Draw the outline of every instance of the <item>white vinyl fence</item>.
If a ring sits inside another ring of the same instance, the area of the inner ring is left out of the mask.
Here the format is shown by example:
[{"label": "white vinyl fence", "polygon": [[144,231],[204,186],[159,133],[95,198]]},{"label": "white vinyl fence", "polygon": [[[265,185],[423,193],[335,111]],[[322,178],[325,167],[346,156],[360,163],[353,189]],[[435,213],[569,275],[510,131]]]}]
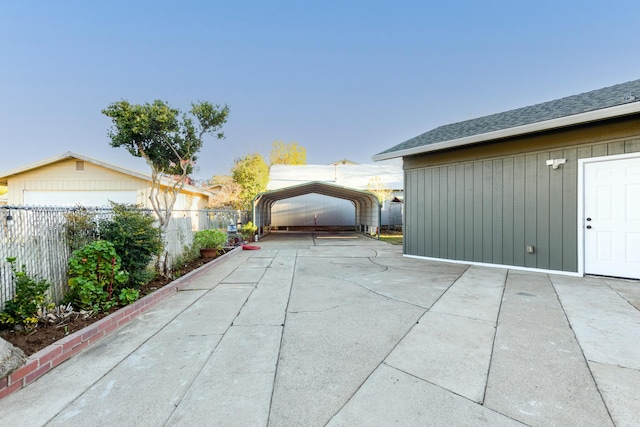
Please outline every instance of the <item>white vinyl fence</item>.
[{"label": "white vinyl fence", "polygon": [[[52,301],[59,302],[68,290],[67,280],[68,260],[71,253],[69,242],[66,241],[64,229],[65,215],[73,212],[80,208],[48,207],[0,206],[0,310],[4,307],[4,303],[14,297],[15,287],[7,257],[16,257],[15,265],[20,270],[24,264],[26,272],[30,277],[48,280],[51,284],[49,296]],[[226,232],[228,225],[247,222],[250,216],[248,211],[227,211],[201,210],[199,211],[174,211],[165,236],[165,250],[169,255],[168,265],[173,265],[173,261],[184,253],[185,248],[190,247],[193,241],[193,233],[198,230],[216,228]],[[91,213],[95,221],[107,219],[113,214],[110,208],[86,208],[81,208]]]}]

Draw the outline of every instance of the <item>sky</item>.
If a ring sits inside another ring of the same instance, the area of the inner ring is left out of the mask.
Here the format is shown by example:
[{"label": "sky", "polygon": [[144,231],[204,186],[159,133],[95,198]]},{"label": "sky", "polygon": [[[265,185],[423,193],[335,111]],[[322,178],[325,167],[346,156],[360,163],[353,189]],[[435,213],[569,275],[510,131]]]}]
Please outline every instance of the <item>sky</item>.
[{"label": "sky", "polygon": [[119,99],[141,104],[158,99],[187,112],[192,102],[207,101],[231,108],[223,141],[206,136],[194,176],[198,181],[229,173],[236,159],[256,152],[268,158],[273,141],[295,142],[307,149],[307,164],[326,164],[343,159],[372,164],[371,156],[438,126],[539,103],[640,78],[640,3],[636,0],[439,1],[379,0],[269,1],[142,1],[0,0],[0,173],[70,151],[146,173],[149,166],[122,148],[112,148],[108,137],[111,121],[100,111]]}]

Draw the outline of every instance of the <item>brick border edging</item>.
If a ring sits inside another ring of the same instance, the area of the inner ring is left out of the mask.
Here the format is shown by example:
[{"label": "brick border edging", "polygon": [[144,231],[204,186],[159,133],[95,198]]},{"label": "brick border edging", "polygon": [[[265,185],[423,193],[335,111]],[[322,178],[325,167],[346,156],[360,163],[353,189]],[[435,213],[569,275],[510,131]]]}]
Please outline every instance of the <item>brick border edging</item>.
[{"label": "brick border edging", "polygon": [[111,332],[122,326],[173,294],[183,287],[200,277],[214,267],[242,251],[242,247],[238,247],[193,271],[175,280],[152,293],[80,330],[73,333],[61,339],[28,357],[24,365],[4,378],[0,380],[0,399],[1,399],[33,382],[50,370],[99,340]]}]

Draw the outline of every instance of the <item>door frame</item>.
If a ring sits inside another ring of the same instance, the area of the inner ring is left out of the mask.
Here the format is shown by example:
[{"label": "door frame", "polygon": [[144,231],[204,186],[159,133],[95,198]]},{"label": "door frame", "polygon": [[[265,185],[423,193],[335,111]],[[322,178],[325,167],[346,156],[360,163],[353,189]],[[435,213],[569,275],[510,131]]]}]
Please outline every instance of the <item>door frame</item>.
[{"label": "door frame", "polygon": [[578,251],[578,273],[583,276],[585,275],[585,230],[584,226],[585,218],[585,214],[584,209],[586,188],[585,187],[585,166],[590,163],[605,162],[619,160],[624,160],[636,158],[640,158],[640,152],[630,153],[595,157],[578,159],[578,219],[577,223]]}]

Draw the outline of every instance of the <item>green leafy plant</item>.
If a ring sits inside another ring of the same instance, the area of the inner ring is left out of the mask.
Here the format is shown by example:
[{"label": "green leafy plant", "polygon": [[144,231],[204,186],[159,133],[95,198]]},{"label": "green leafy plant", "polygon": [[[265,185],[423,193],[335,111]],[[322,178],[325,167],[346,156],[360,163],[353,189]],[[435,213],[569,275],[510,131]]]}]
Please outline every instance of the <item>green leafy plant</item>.
[{"label": "green leafy plant", "polygon": [[121,268],[129,274],[129,280],[127,285],[136,288],[153,280],[154,273],[150,266],[152,259],[163,251],[163,245],[159,229],[154,224],[156,219],[148,212],[144,211],[133,205],[112,203],[113,213],[112,219],[100,222],[100,230],[102,239],[112,242],[118,255],[121,259]]},{"label": "green leafy plant", "polygon": [[102,311],[107,311],[118,303],[112,295],[127,282],[128,273],[121,269],[121,261],[115,250],[113,243],[102,240],[97,240],[74,252],[69,260],[69,280],[70,292],[66,299],[75,306],[85,310]]},{"label": "green leafy plant", "polygon": [[72,251],[79,249],[98,238],[98,234],[97,225],[93,214],[88,211],[85,207],[78,206],[70,212],[64,214],[65,221],[63,227],[64,231],[64,235]]},{"label": "green leafy plant", "polygon": [[216,229],[211,229],[207,230],[203,230],[197,231],[194,235],[194,246],[199,249],[215,249],[220,250],[226,242],[227,238],[226,233]]},{"label": "green leafy plant", "polygon": [[126,305],[130,304],[134,302],[139,299],[139,291],[136,289],[129,288],[125,288],[120,291],[119,297],[118,297],[121,304]]},{"label": "green leafy plant", "polygon": [[250,221],[240,227],[240,233],[246,241],[247,240],[252,240],[257,230],[257,226],[256,226]]},{"label": "green leafy plant", "polygon": [[182,269],[192,261],[200,257],[199,249],[195,245],[190,246],[184,245],[181,253],[174,260],[172,266],[172,277],[175,278],[179,277],[180,273],[178,272]]},{"label": "green leafy plant", "polygon": [[22,326],[27,330],[31,330],[36,327],[38,322],[37,313],[40,308],[45,305],[46,299],[46,292],[50,286],[49,282],[43,279],[34,279],[27,274],[25,265],[22,265],[21,271],[17,269],[15,264],[16,258],[12,257],[5,260],[11,264],[12,276],[16,286],[15,294],[13,299],[5,302],[4,309],[0,314],[0,325],[7,326]]}]

